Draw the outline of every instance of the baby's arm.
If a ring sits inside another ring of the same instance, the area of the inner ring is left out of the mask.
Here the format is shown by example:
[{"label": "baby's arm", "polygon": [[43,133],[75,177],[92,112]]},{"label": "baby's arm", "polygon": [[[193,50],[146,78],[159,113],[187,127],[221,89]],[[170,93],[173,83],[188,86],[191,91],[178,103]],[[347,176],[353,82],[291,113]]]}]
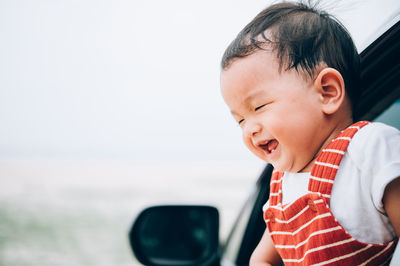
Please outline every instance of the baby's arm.
[{"label": "baby's arm", "polygon": [[269,234],[268,229],[266,229],[259,243],[254,251],[251,256],[250,261],[250,266],[256,266],[277,265],[281,265],[282,262],[280,257],[274,246],[273,242]]},{"label": "baby's arm", "polygon": [[[388,184],[386,187],[383,198],[384,207],[391,223],[398,237],[400,237],[400,208],[399,210],[400,204],[400,176]],[[398,265],[400,256],[400,245],[398,244],[394,253],[393,258],[391,265]]]}]

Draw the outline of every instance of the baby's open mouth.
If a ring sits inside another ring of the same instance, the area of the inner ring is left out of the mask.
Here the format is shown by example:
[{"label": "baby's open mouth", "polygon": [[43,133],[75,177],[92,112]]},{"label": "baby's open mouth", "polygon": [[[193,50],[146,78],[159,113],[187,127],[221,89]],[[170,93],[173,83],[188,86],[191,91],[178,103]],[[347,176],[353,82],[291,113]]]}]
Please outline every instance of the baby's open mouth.
[{"label": "baby's open mouth", "polygon": [[277,140],[273,139],[271,140],[270,140],[264,144],[257,145],[261,148],[268,153],[270,153],[274,152],[278,145],[279,144]]}]

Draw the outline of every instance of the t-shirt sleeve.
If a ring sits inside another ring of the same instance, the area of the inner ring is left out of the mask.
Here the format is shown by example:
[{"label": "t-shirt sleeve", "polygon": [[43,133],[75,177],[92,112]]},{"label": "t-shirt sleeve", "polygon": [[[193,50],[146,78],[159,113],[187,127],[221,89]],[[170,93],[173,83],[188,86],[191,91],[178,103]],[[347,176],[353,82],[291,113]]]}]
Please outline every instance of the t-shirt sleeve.
[{"label": "t-shirt sleeve", "polygon": [[400,131],[393,127],[380,123],[375,122],[363,127],[354,137],[348,148],[353,161],[356,163],[362,175],[362,181],[370,191],[371,199],[376,209],[381,213],[385,213],[384,207],[382,201],[386,186],[392,181],[400,176]]}]

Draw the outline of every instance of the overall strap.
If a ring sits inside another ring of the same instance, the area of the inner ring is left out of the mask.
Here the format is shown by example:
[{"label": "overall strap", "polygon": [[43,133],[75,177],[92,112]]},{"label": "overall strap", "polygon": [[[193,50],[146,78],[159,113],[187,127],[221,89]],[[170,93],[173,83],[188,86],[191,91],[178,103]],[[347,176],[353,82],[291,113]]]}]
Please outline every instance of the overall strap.
[{"label": "overall strap", "polygon": [[269,204],[271,206],[275,206],[281,203],[282,193],[281,194],[282,182],[282,178],[285,172],[273,171],[271,178],[270,185]]},{"label": "overall strap", "polygon": [[312,169],[308,187],[309,192],[321,193],[323,197],[325,197],[329,205],[330,197],[333,185],[334,180],[336,175],[341,161],[353,136],[363,127],[370,123],[366,121],[360,121],[350,126],[344,130],[327,145],[321,152],[316,159]]}]

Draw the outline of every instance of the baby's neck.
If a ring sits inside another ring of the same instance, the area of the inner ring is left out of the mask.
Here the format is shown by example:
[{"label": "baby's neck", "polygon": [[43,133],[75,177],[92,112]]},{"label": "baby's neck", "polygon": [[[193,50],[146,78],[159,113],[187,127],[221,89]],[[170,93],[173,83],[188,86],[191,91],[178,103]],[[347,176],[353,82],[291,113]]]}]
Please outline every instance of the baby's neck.
[{"label": "baby's neck", "polygon": [[298,172],[311,172],[311,170],[313,166],[316,159],[324,147],[328,145],[328,143],[332,141],[340,132],[348,127],[353,124],[353,121],[351,117],[347,118],[349,119],[344,119],[339,121],[336,123],[332,123],[331,125],[331,129],[329,134],[325,140],[320,146],[318,149],[317,153],[313,156],[312,160],[302,169]]}]

